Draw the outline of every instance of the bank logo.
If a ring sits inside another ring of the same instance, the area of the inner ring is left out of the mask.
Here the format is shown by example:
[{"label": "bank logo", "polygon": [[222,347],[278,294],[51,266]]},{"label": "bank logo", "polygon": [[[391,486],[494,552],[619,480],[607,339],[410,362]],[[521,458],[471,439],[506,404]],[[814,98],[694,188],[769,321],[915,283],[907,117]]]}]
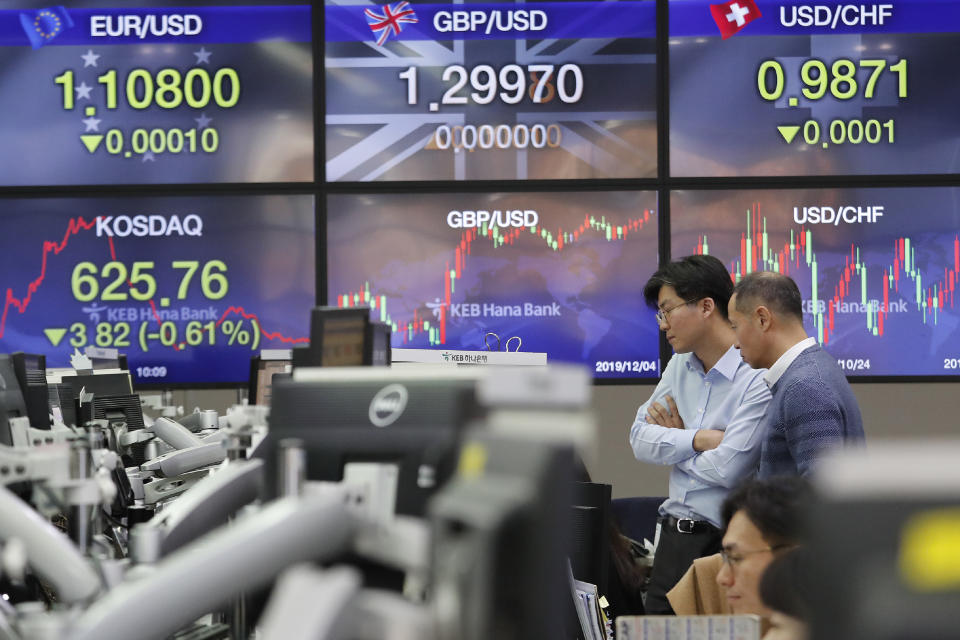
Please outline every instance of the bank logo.
[{"label": "bank logo", "polygon": [[364,13],[370,28],[375,36],[380,36],[376,43],[380,47],[391,34],[399,36],[404,24],[417,23],[418,19],[414,11],[408,8],[409,2],[404,1],[393,5],[387,4],[382,7],[382,14],[370,9],[365,9]]},{"label": "bank logo", "polygon": [[722,35],[722,39],[726,39],[737,33],[749,23],[762,16],[754,0],[731,0],[725,3],[710,5],[710,11]]},{"label": "bank logo", "polygon": [[33,49],[37,49],[47,44],[65,30],[74,26],[74,22],[67,11],[62,5],[29,12],[21,12],[19,16],[22,27]]}]

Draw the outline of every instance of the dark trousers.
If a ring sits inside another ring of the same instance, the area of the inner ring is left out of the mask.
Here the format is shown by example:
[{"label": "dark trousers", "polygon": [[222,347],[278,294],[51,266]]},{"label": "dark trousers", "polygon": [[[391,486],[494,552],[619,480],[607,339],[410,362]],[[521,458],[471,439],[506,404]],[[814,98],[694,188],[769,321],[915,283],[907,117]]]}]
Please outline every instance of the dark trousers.
[{"label": "dark trousers", "polygon": [[676,585],[695,559],[720,552],[722,532],[714,527],[700,527],[696,533],[683,533],[664,522],[661,527],[660,538],[656,551],[645,603],[646,613],[650,615],[673,615],[674,612],[666,597],[666,593]]}]

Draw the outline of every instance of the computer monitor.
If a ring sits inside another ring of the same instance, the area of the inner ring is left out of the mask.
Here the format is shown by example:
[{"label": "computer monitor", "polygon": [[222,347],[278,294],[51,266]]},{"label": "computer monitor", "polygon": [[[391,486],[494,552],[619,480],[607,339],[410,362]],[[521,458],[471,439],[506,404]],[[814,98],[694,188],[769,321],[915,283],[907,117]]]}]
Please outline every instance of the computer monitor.
[{"label": "computer monitor", "polygon": [[573,638],[565,613],[572,599],[565,569],[569,543],[573,450],[569,445],[485,430],[472,432],[463,447],[456,477],[431,501],[429,509],[433,532],[434,593],[443,595],[446,606],[437,608],[437,622],[445,637],[473,640],[492,638],[503,640]]},{"label": "computer monitor", "polygon": [[587,482],[573,482],[572,514],[572,537],[570,558],[573,575],[577,579],[597,586],[600,594],[608,595],[608,580],[610,560],[609,536],[611,507],[611,485],[607,484]]},{"label": "computer monitor", "polygon": [[801,293],[804,328],[850,377],[874,381],[892,378],[916,381],[921,377],[955,378],[960,370],[955,346],[960,342],[960,308],[956,288],[960,265],[960,188],[956,187],[831,187],[778,189],[683,189],[670,192],[670,255],[709,254],[724,262],[734,282],[755,271],[773,271],[793,278]]},{"label": "computer monitor", "polygon": [[[471,6],[419,3],[392,5],[390,11],[356,0],[323,3],[323,44],[324,98],[317,106],[324,111],[325,177],[328,182],[358,183],[416,181],[484,181],[488,184],[517,183],[524,181],[656,178],[658,171],[657,107],[659,100],[657,52],[658,2],[580,2],[567,8],[567,3],[521,3]],[[369,22],[378,11],[387,11],[378,21]],[[470,15],[470,27],[457,21]],[[698,105],[711,99],[698,93]]]},{"label": "computer monitor", "polygon": [[56,403],[60,409],[64,423],[68,425],[79,426],[80,420],[76,406],[76,400],[80,398],[81,391],[87,394],[92,394],[96,397],[103,396],[109,396],[128,395],[133,393],[132,380],[128,371],[114,372],[98,373],[79,373],[63,375],[53,386],[56,391]]},{"label": "computer monitor", "polygon": [[248,396],[250,403],[258,405],[269,405],[272,397],[272,382],[275,374],[289,374],[292,370],[292,350],[263,350],[260,355],[252,357],[248,390]]},{"label": "computer monitor", "polygon": [[815,477],[818,496],[811,515],[812,563],[810,593],[812,616],[811,638],[819,640],[945,640],[957,637],[957,605],[960,600],[960,571],[958,537],[960,530],[960,468],[956,464],[960,449],[956,440],[906,441],[873,441],[867,449],[825,460]]},{"label": "computer monitor", "polygon": [[389,366],[392,362],[392,355],[391,340],[392,330],[389,324],[371,321],[367,328],[367,339],[365,343],[365,358],[372,366]]},{"label": "computer monitor", "polygon": [[128,365],[128,360],[126,354],[120,353],[115,349],[106,349],[92,348],[88,346],[85,350],[84,354],[90,359],[91,369],[98,371],[107,370],[129,370]]},{"label": "computer monitor", "polygon": [[256,454],[266,460],[266,476],[271,495],[276,493],[276,443],[285,438],[297,438],[303,441],[306,452],[308,480],[341,481],[346,463],[375,462],[395,464],[399,470],[395,513],[423,516],[426,501],[451,475],[462,430],[483,413],[476,399],[478,371],[423,368],[398,370],[376,367],[295,369],[292,377],[275,380],[273,385],[269,435]]},{"label": "computer monitor", "polygon": [[[143,430],[145,426],[141,403],[139,395],[133,393],[120,395],[98,395],[94,394],[89,402],[84,399],[77,400],[78,410],[78,416],[81,424],[91,420],[106,420],[109,426],[116,429],[121,429],[125,426],[128,431]],[[129,455],[124,455],[125,467],[131,464],[140,465],[146,461],[146,442],[131,444]]]},{"label": "computer monitor", "polygon": [[[5,228],[17,230],[0,236],[0,289],[9,290],[9,312],[0,319],[0,352],[22,351],[46,354],[49,368],[70,367],[73,351],[96,345],[90,368],[99,370],[101,365],[129,370],[138,389],[237,387],[246,381],[249,358],[261,349],[284,348],[307,341],[308,310],[316,303],[315,197],[309,194],[233,193],[161,195],[132,191],[121,196],[0,197]],[[174,159],[157,156],[156,171],[169,170]]]},{"label": "computer monitor", "polygon": [[656,191],[563,191],[328,194],[326,200],[326,303],[340,307],[371,306],[374,319],[392,325],[392,346],[405,349],[486,350],[497,343],[486,335],[491,332],[500,337],[500,347],[532,353],[546,353],[548,362],[587,365],[596,378],[634,379],[659,377],[659,333],[652,309],[645,305],[642,293],[644,281],[658,267],[658,195]]},{"label": "computer monitor", "polygon": [[[309,183],[315,175],[315,88],[312,34],[314,3],[213,0],[125,0],[113,4],[97,0],[58,2],[28,0],[0,5],[16,12],[3,15],[3,45],[0,49],[0,113],[18,113],[19,122],[0,121],[0,187],[45,187],[49,185],[143,185]],[[174,259],[185,260],[183,243],[179,243]],[[97,116],[82,127],[75,119]],[[233,218],[234,211],[225,206],[223,218]],[[146,208],[135,213],[157,214],[156,209]],[[89,57],[77,63],[76,56],[86,53]],[[63,142],[69,130],[71,143]]]},{"label": "computer monitor", "polygon": [[46,359],[44,355],[15,352],[11,356],[19,385],[23,394],[26,407],[31,426],[35,428],[49,430],[51,425],[50,420],[49,395],[46,377]]},{"label": "computer monitor", "polygon": [[12,417],[27,416],[26,405],[15,370],[13,358],[8,354],[0,354],[0,444],[12,446],[13,440],[8,420]]},{"label": "computer monitor", "polygon": [[296,345],[293,349],[293,366],[297,367],[384,366],[390,364],[390,328],[387,324],[370,321],[370,307],[365,306],[341,307],[330,307],[312,308],[310,323],[310,341],[308,345]]}]

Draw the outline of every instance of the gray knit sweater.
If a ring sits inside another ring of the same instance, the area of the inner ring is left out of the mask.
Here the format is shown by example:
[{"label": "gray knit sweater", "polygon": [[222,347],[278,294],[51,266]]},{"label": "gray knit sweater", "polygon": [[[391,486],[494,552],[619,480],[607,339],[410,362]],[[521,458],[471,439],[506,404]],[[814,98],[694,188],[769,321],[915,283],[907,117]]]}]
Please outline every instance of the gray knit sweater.
[{"label": "gray knit sweater", "polygon": [[859,443],[864,439],[862,420],[856,399],[844,374],[833,357],[815,344],[801,353],[772,387],[773,396],[764,416],[766,434],[762,446],[758,476],[762,478],[778,475],[808,475],[818,459],[830,450],[855,441]]}]

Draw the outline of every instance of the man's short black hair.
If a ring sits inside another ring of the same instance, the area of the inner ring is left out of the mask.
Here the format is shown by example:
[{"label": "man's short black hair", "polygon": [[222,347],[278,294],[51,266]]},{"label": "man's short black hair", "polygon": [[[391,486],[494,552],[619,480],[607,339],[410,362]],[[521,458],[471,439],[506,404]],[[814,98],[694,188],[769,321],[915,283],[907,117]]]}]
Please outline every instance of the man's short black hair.
[{"label": "man's short black hair", "polygon": [[659,292],[663,286],[671,286],[684,301],[694,301],[711,297],[724,320],[728,318],[728,303],[733,291],[733,283],[730,275],[721,261],[715,257],[708,255],[691,255],[663,266],[653,274],[644,287],[643,294],[647,304],[652,308],[657,308]]},{"label": "man's short black hair", "polygon": [[734,291],[737,295],[736,308],[739,313],[748,313],[759,304],[765,306],[776,314],[790,316],[802,322],[802,298],[796,282],[788,276],[773,272],[766,271],[752,273],[743,277],[734,287]]},{"label": "man's short black hair", "polygon": [[725,529],[736,512],[742,511],[760,531],[764,539],[772,546],[798,544],[806,538],[804,519],[812,500],[812,490],[807,481],[797,476],[779,476],[766,479],[750,479],[741,484],[728,495],[720,509]]}]

